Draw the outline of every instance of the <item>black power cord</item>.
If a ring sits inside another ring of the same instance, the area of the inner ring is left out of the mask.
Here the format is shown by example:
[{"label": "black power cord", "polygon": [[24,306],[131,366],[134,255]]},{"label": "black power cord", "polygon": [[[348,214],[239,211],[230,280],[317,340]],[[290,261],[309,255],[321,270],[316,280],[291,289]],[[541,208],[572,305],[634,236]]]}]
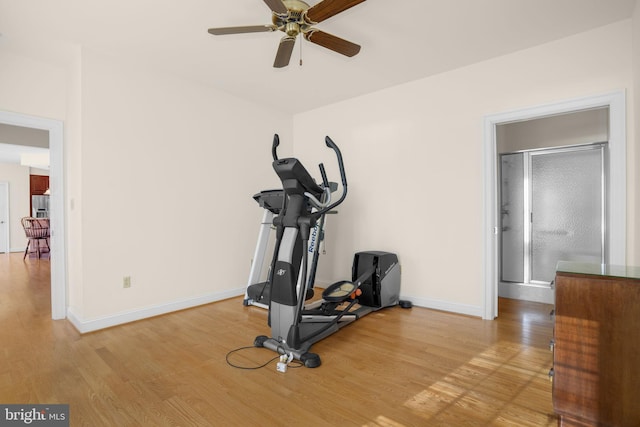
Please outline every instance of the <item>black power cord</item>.
[{"label": "black power cord", "polygon": [[[254,346],[245,346],[247,347],[242,347],[229,351],[225,357],[227,364],[234,368],[246,370],[257,370],[263,368],[267,366],[273,362],[279,360],[280,355],[274,357],[262,364],[257,366],[241,366],[234,363],[230,361],[230,356],[237,352],[252,349],[258,348]],[[289,366],[291,368],[298,368],[304,366],[302,362],[296,360],[291,362]]]}]

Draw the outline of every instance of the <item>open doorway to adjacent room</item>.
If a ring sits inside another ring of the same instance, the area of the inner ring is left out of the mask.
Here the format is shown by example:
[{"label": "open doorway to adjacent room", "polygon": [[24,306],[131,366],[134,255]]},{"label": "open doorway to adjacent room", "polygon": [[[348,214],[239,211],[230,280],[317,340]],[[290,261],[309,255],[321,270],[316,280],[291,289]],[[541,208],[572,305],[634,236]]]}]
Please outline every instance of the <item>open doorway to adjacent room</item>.
[{"label": "open doorway to adjacent room", "polygon": [[[7,253],[20,251],[27,243],[21,222],[22,217],[37,217],[43,225],[49,218],[49,169],[50,165],[49,140],[49,132],[45,130],[28,128],[0,123],[0,253]],[[49,258],[50,252],[43,250],[42,256]]]},{"label": "open doorway to adjacent room", "polygon": [[606,157],[609,136],[608,107],[603,107],[517,122],[497,125],[497,139],[499,187],[499,275],[498,296],[554,304],[552,284],[558,260],[605,264],[607,251],[606,228],[606,180],[608,173]]},{"label": "open doorway to adjacent room", "polygon": [[626,139],[625,96],[623,91],[609,94],[577,99],[489,116],[485,117],[484,156],[484,264],[485,268],[483,318],[494,319],[498,312],[498,296],[550,303],[554,302],[552,285],[557,261],[562,260],[617,264],[625,264],[626,228]]},{"label": "open doorway to adjacent room", "polygon": [[[63,173],[63,126],[61,121],[37,117],[11,112],[0,111],[0,144],[3,144],[5,156],[14,156],[21,151],[31,151],[38,154],[48,151],[49,162],[48,177],[48,187],[47,204],[40,206],[34,215],[33,206],[30,199],[30,188],[18,188],[31,186],[31,180],[17,184],[14,190],[9,180],[0,178],[0,182],[7,182],[7,205],[13,203],[11,196],[12,191],[21,192],[26,199],[19,202],[24,205],[14,208],[7,206],[10,238],[8,250],[14,252],[18,249],[25,250],[26,238],[20,219],[24,216],[49,216],[50,238],[51,315],[52,319],[62,319],[66,317],[66,251],[64,237],[64,196]],[[46,169],[33,164],[28,166],[15,165],[19,167],[27,167],[37,176],[45,176]],[[12,150],[14,154],[6,154]],[[32,155],[31,162],[35,161]],[[46,213],[41,210],[46,209]]]}]

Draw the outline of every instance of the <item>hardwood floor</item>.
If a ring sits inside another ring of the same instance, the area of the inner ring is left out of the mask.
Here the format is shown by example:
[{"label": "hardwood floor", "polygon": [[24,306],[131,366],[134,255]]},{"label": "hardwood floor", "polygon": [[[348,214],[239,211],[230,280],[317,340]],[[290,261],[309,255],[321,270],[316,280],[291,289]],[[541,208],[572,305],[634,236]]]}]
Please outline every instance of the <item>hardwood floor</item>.
[{"label": "hardwood floor", "polygon": [[[0,403],[69,403],[71,426],[278,426],[282,425],[329,426],[552,426],[558,423],[552,411],[551,386],[547,376],[553,358],[548,346],[552,331],[548,305],[501,299],[499,320],[488,321],[415,307],[409,310],[394,307],[371,314],[312,347],[322,357],[322,366],[316,369],[290,367],[286,373],[276,372],[275,361],[258,370],[244,370],[231,367],[224,358],[230,350],[251,345],[255,336],[268,333],[266,311],[253,307],[242,307],[241,297],[80,336],[68,322],[50,320],[49,260],[22,259],[22,254],[0,255]],[[270,360],[275,354],[265,349],[249,348],[230,355],[232,363],[255,367]]]}]

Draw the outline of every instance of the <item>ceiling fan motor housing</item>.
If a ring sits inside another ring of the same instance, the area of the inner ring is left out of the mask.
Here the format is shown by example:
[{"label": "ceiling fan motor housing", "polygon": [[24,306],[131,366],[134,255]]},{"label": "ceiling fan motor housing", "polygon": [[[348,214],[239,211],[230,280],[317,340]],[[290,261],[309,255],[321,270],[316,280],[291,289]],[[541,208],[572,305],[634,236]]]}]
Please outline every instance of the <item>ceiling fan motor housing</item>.
[{"label": "ceiling fan motor housing", "polygon": [[299,0],[282,0],[282,1],[290,12],[299,12],[300,14],[305,11],[309,9],[309,5],[303,1]]},{"label": "ceiling fan motor housing", "polygon": [[305,22],[303,15],[309,8],[308,4],[299,0],[282,0],[288,10],[287,14],[280,14],[273,11],[272,20],[273,24],[283,31],[289,36],[296,37],[299,33],[307,30],[309,26],[307,22]]}]

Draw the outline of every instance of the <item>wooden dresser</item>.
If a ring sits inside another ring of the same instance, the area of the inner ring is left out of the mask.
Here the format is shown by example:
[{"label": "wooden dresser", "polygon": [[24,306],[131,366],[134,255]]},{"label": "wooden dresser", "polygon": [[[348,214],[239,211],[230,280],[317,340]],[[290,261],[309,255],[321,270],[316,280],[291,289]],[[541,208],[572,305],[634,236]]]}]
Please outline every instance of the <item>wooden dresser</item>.
[{"label": "wooden dresser", "polygon": [[640,268],[636,267],[559,262],[555,281],[556,297],[554,339],[553,396],[554,411],[559,415],[559,426],[640,426]]}]

